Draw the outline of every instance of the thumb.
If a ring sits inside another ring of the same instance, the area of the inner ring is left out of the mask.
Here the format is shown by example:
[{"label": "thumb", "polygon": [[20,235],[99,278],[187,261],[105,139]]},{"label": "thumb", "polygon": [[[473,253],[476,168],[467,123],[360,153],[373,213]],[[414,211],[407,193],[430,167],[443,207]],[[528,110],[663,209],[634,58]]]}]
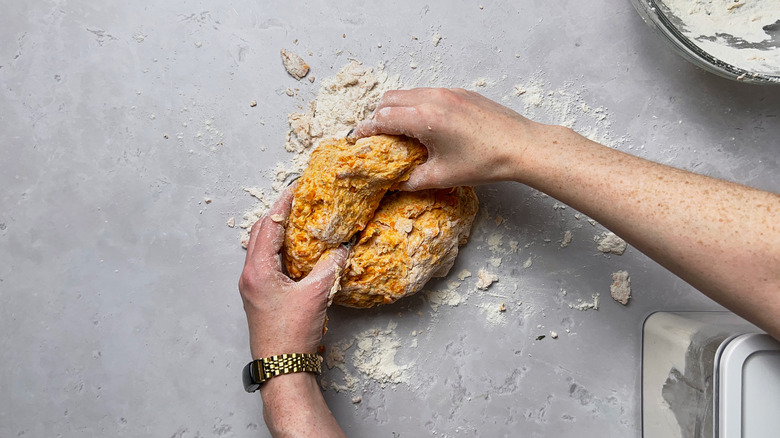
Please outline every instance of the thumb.
[{"label": "thumb", "polygon": [[431,188],[430,179],[430,170],[431,164],[427,162],[416,167],[411,173],[408,180],[398,184],[398,189],[405,191],[416,191]]},{"label": "thumb", "polygon": [[349,254],[349,250],[343,245],[340,246],[325,253],[318,261],[311,271],[301,282],[319,290],[327,290],[332,287],[346,265]]}]

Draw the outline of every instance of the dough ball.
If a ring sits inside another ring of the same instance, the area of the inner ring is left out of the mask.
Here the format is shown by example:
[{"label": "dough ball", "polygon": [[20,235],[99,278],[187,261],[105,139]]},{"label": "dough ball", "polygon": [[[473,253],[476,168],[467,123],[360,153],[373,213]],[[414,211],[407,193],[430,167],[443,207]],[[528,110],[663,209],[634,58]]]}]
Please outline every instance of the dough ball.
[{"label": "dough ball", "polygon": [[478,206],[478,201],[472,187],[458,187],[451,189],[426,190],[415,192],[394,192],[385,196],[370,222],[360,234],[359,240],[352,250],[348,267],[341,279],[341,289],[334,297],[333,302],[340,305],[363,308],[379,304],[387,304],[420,291],[430,278],[446,276],[452,266],[457,255],[459,245],[466,244]]},{"label": "dough ball", "polygon": [[323,140],[317,148],[312,152],[308,166],[299,180],[294,196],[291,213],[286,224],[285,239],[282,250],[284,265],[290,277],[296,280],[305,277],[325,252],[349,240],[359,231],[365,228],[386,192],[400,182],[407,180],[412,169],[427,159],[427,149],[416,140],[399,136],[379,135],[361,139],[354,143],[341,139]]}]

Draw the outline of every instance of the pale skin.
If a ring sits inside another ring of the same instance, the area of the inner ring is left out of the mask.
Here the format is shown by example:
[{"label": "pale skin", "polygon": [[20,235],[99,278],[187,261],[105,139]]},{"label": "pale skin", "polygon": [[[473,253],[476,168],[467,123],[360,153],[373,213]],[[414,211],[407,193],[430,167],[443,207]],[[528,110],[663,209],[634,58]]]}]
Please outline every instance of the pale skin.
[{"label": "pale skin", "polygon": [[[428,161],[416,169],[402,189],[409,190],[514,181],[531,186],[567,204],[593,218],[706,295],[780,339],[780,195],[687,172],[622,153],[589,140],[567,128],[538,124],[476,93],[459,89],[418,89],[386,92],[372,118],[360,124],[352,135],[362,137],[383,133],[416,137],[429,149]],[[272,354],[311,351],[319,344],[325,313],[327,291],[347,256],[343,249],[322,261],[311,275],[297,284],[282,274],[278,255],[284,227],[265,217],[254,226],[240,285],[249,323],[252,354],[256,358]],[[310,373],[275,377],[261,387],[266,423],[274,436],[343,436]],[[286,192],[272,209],[277,214],[288,215],[291,195]]]}]

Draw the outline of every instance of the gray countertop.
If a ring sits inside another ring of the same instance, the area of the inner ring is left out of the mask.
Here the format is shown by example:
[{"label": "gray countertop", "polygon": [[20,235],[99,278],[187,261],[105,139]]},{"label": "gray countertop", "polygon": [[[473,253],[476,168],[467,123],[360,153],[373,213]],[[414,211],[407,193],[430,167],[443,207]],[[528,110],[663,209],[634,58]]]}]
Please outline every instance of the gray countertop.
[{"label": "gray countertop", "polygon": [[[565,112],[618,148],[656,161],[772,191],[779,191],[780,90],[731,82],[703,72],[684,61],[640,19],[628,1],[605,1],[461,2],[289,2],[272,6],[250,1],[131,2],[121,5],[80,1],[9,1],[0,17],[0,141],[5,155],[0,165],[0,391],[0,436],[228,437],[266,436],[259,396],[243,393],[239,373],[249,357],[246,323],[236,285],[244,257],[237,230],[224,225],[229,217],[238,218],[254,204],[242,187],[270,188],[269,170],[290,158],[283,148],[288,115],[315,97],[321,79],[332,76],[352,58],[399,76],[404,85],[465,86],[544,122],[561,122],[558,105],[529,107],[513,92],[515,84],[537,84],[551,98],[567,95],[599,112],[598,118],[567,107]],[[375,344],[394,345],[397,383],[384,384],[352,367],[359,344],[349,348],[344,370],[355,379],[352,390],[325,390],[331,409],[349,436],[640,436],[641,323],[654,310],[712,310],[720,307],[631,247],[622,257],[601,255],[592,238],[605,230],[525,186],[509,183],[480,187],[481,213],[450,277],[427,285],[435,293],[456,282],[456,301],[436,307],[429,292],[372,310],[331,309],[327,346],[376,330]],[[281,68],[280,48],[303,54],[317,80],[296,82]],[[634,296],[626,307],[609,298],[610,273],[622,269],[630,273]],[[476,272],[482,267],[498,275],[499,281],[485,292],[475,291]],[[568,305],[601,296],[599,310],[579,311]],[[344,371],[336,367],[324,373],[325,382],[345,383]],[[574,238],[566,249],[559,244],[568,229]],[[455,275],[466,268],[475,275],[460,282]],[[299,88],[292,98],[283,91]]]}]

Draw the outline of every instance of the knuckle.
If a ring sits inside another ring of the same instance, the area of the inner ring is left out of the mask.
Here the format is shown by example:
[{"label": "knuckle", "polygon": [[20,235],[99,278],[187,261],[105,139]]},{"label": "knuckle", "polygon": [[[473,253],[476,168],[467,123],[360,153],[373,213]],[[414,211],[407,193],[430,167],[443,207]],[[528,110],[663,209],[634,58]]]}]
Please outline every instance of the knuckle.
[{"label": "knuckle", "polygon": [[422,103],[418,106],[417,111],[419,116],[416,120],[420,123],[425,124],[432,127],[438,126],[443,117],[444,108],[440,104],[430,101]]}]

